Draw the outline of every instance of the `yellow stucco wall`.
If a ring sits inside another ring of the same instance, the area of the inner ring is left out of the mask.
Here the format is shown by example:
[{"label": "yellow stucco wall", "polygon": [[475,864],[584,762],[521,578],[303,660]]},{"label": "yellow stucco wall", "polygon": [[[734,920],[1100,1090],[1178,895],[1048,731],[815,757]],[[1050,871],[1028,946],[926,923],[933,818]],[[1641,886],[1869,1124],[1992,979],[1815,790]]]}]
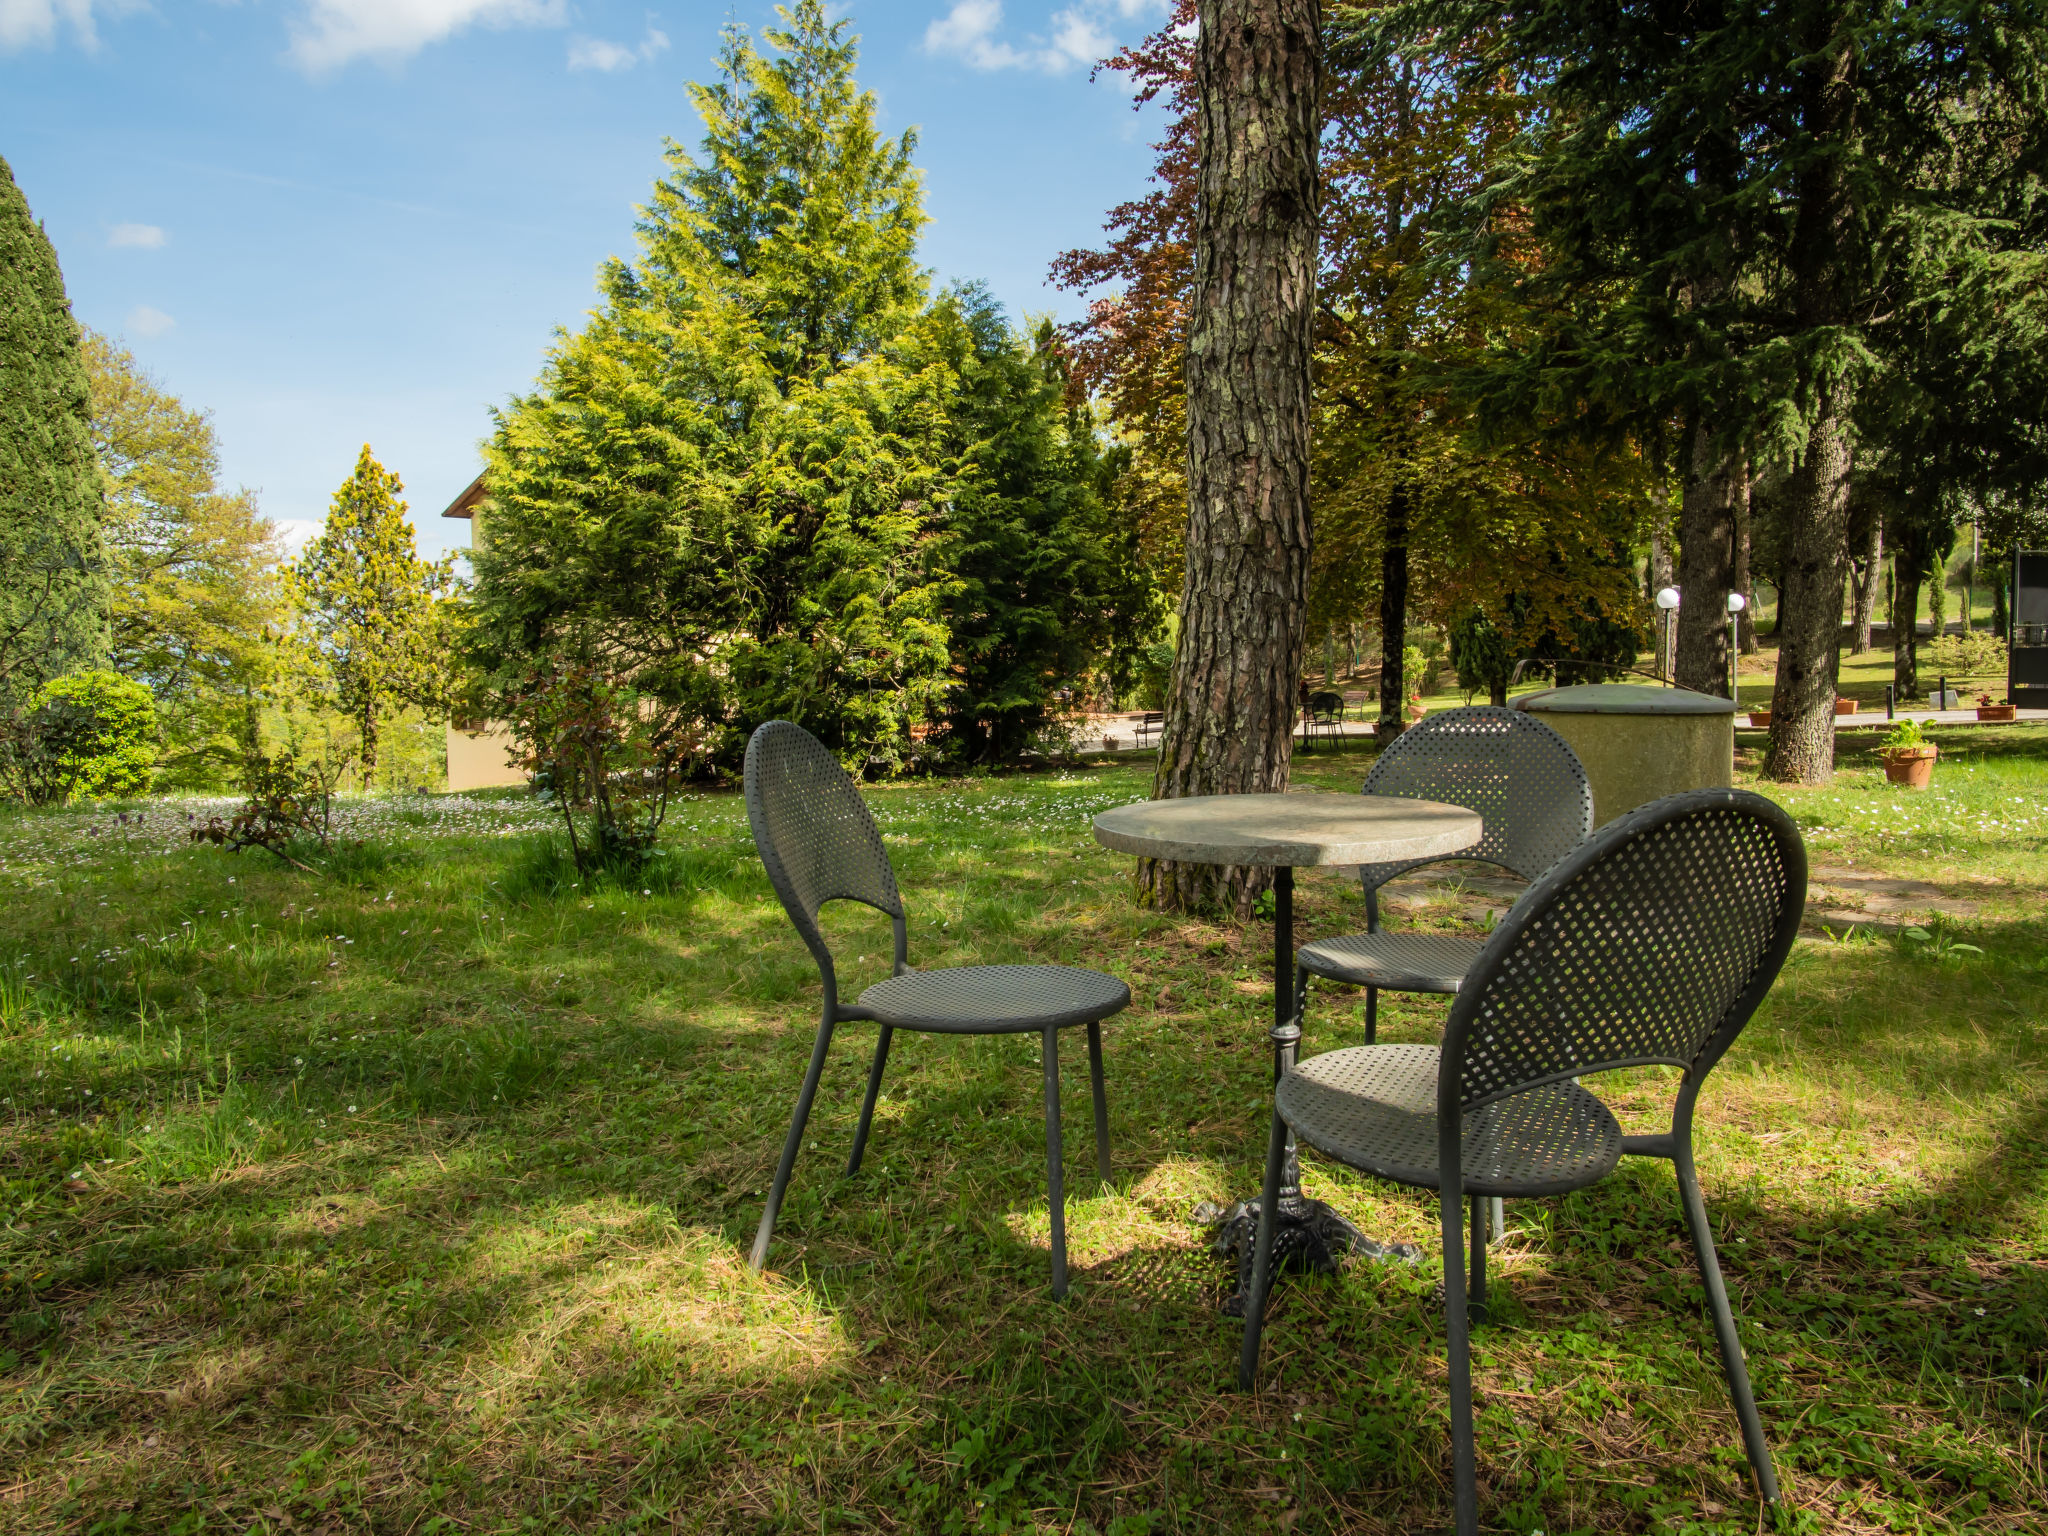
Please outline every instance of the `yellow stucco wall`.
[{"label": "yellow stucco wall", "polygon": [[508,731],[494,723],[479,731],[464,730],[451,723],[447,729],[447,788],[452,791],[526,783],[526,774],[512,762],[513,741]]}]

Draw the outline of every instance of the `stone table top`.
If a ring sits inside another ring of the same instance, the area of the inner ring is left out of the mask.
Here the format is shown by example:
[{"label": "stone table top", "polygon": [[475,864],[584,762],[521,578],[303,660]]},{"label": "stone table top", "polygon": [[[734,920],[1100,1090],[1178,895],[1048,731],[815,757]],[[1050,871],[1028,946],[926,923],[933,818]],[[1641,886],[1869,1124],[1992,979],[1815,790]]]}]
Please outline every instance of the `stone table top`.
[{"label": "stone table top", "polygon": [[1092,822],[1098,842],[1118,851],[1188,863],[1301,867],[1381,863],[1453,854],[1478,842],[1484,829],[1480,814],[1461,807],[1404,797],[1325,792],[1204,796],[1139,802],[1098,813]]}]

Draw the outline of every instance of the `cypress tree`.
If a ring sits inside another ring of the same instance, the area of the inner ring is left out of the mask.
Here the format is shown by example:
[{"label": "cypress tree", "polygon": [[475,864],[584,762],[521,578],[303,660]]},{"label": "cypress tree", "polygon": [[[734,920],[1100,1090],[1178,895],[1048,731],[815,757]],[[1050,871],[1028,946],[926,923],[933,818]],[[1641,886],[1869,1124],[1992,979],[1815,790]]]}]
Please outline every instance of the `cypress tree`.
[{"label": "cypress tree", "polygon": [[105,650],[107,632],[102,537],[104,498],[92,446],[88,379],[55,252],[4,161],[0,158],[0,710],[11,710],[45,680],[90,663]]}]

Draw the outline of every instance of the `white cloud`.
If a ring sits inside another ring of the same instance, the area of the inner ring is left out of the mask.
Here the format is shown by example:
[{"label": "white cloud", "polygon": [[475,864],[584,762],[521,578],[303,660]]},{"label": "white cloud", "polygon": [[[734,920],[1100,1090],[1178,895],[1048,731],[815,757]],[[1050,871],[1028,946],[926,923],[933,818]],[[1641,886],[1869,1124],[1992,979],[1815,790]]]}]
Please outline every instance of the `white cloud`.
[{"label": "white cloud", "polygon": [[0,51],[9,52],[29,47],[48,47],[53,44],[61,23],[68,23],[80,45],[89,51],[96,48],[98,40],[94,20],[94,0],[0,0]]},{"label": "white cloud", "polygon": [[308,543],[322,532],[325,521],[318,519],[290,518],[272,519],[278,541],[282,544],[289,557],[296,558]]},{"label": "white cloud", "polygon": [[1058,73],[1089,67],[1115,50],[1119,42],[1108,26],[1109,21],[1135,21],[1163,10],[1163,0],[1083,0],[1051,15],[1049,36],[1027,36],[1025,47],[1014,45],[999,36],[1004,16],[1001,0],[956,0],[950,11],[929,23],[922,43],[925,53],[960,58],[971,68],[987,71],[1016,68]]},{"label": "white cloud", "polygon": [[605,73],[628,69],[641,62],[650,62],[670,46],[667,35],[650,25],[641,43],[632,46],[580,35],[571,39],[568,51],[568,66],[572,71],[594,69]]},{"label": "white cloud", "polygon": [[304,17],[294,26],[290,56],[309,72],[330,69],[366,56],[394,62],[473,25],[496,27],[553,27],[567,24],[566,0],[306,0]]},{"label": "white cloud", "polygon": [[166,313],[147,305],[138,305],[127,316],[127,327],[144,338],[153,338],[165,334],[175,326],[175,320]]},{"label": "white cloud", "polygon": [[147,224],[135,223],[122,223],[114,226],[110,232],[108,242],[109,248],[159,249],[166,243],[166,233],[161,227]]}]

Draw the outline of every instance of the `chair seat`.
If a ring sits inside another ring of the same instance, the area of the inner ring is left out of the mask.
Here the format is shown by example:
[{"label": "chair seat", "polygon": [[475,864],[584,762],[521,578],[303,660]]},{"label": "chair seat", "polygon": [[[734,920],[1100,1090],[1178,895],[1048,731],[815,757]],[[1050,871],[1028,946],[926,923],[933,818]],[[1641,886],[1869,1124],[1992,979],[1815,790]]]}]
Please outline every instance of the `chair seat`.
[{"label": "chair seat", "polygon": [[1310,973],[1353,984],[1405,992],[1456,993],[1482,947],[1484,940],[1449,934],[1408,931],[1381,931],[1315,941],[1299,950],[1298,963]]},{"label": "chair seat", "polygon": [[[1425,1045],[1375,1045],[1332,1051],[1303,1061],[1278,1085],[1277,1109],[1299,1138],[1345,1165],[1401,1184],[1440,1189],[1437,1102],[1440,1049]],[[1552,1195],[1590,1185],[1614,1170],[1622,1152],[1622,1131],[1606,1104],[1576,1083],[1565,1081],[1529,1089],[1465,1113],[1461,1155],[1464,1193],[1507,1196]]]},{"label": "chair seat", "polygon": [[1131,1000],[1125,982],[1098,971],[1055,965],[992,965],[909,972],[878,983],[860,994],[857,1008],[880,1022],[915,1031],[977,1034],[1019,1032],[1094,1022],[1123,1010]]}]

